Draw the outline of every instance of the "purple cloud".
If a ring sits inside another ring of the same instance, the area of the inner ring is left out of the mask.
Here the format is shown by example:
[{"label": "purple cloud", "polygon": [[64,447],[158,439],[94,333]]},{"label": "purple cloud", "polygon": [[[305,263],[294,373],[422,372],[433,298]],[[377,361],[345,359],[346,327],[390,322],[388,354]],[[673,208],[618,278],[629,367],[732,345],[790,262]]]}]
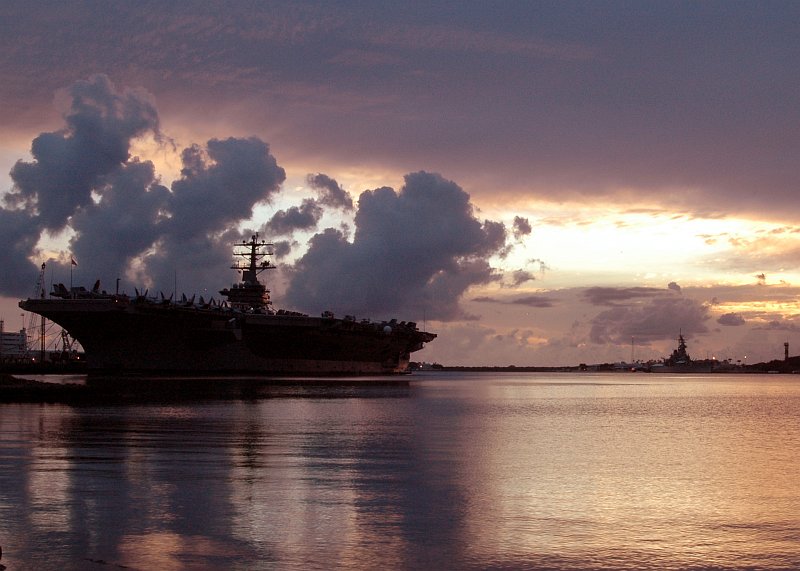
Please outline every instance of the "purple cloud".
[{"label": "purple cloud", "polygon": [[506,233],[502,223],[476,220],[469,196],[458,185],[436,174],[420,172],[406,175],[405,184],[399,192],[385,187],[361,193],[355,218],[355,236],[349,243],[341,232],[330,228],[312,238],[307,252],[294,266],[286,295],[289,302],[300,308],[319,311],[330,307],[345,312],[371,315],[402,309],[420,317],[451,319],[465,316],[459,305],[459,299],[470,286],[496,281],[499,277],[485,258],[502,249],[505,243]]}]

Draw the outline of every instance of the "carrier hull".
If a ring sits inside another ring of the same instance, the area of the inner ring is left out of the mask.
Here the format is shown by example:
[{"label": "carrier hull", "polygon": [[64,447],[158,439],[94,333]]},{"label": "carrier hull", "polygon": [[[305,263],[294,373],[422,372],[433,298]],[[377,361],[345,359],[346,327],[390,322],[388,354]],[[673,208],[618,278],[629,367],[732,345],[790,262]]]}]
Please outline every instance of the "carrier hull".
[{"label": "carrier hull", "polygon": [[20,308],[39,314],[63,327],[83,346],[89,372],[120,374],[227,375],[378,375],[404,373],[411,355],[436,335],[418,330],[414,324],[394,321],[377,323],[327,317],[310,317],[305,315],[239,311],[228,308],[202,308],[120,296],[109,296],[95,299],[30,299],[19,302]]}]

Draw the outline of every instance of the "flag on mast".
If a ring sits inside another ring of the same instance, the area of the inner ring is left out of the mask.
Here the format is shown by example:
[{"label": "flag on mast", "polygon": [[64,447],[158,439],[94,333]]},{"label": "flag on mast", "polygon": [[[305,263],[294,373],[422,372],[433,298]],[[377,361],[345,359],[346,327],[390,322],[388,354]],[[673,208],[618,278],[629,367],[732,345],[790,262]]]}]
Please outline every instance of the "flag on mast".
[{"label": "flag on mast", "polygon": [[78,264],[74,257],[75,256],[71,256],[71,265],[73,266],[77,266]]}]

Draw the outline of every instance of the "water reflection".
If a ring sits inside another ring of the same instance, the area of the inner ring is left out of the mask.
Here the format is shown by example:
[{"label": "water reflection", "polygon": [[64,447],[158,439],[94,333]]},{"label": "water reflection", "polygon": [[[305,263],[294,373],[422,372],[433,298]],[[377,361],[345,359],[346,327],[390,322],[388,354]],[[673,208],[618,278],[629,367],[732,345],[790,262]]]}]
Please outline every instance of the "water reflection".
[{"label": "water reflection", "polygon": [[144,401],[85,405],[0,405],[0,543],[8,569],[63,569],[108,568],[161,569],[500,568],[682,569],[696,567],[789,569],[800,565],[800,486],[796,481],[800,435],[800,388],[788,380],[755,378],[677,379],[642,377],[441,376],[418,376],[409,388],[366,387],[293,394],[257,391],[218,398],[157,398]]}]

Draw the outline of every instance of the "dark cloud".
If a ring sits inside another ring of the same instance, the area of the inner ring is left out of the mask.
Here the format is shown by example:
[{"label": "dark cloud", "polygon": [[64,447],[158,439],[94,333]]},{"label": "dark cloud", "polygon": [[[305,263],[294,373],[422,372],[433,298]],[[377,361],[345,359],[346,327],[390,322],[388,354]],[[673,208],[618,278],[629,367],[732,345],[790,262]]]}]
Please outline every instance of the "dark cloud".
[{"label": "dark cloud", "polygon": [[267,201],[278,192],[285,177],[284,171],[269,152],[269,146],[259,139],[251,137],[246,139],[209,140],[206,150],[196,145],[184,150],[182,176],[173,183],[168,207],[169,219],[160,223],[164,231],[157,243],[156,251],[146,254],[144,267],[147,275],[157,284],[171,283],[170,279],[177,272],[184,277],[183,282],[211,285],[215,288],[228,282],[222,270],[230,259],[231,244],[241,237],[241,233],[232,230],[238,223],[250,218],[256,203]]},{"label": "dark cloud", "polygon": [[355,218],[355,234],[352,242],[347,241],[341,231],[328,229],[312,238],[307,252],[294,266],[287,294],[288,301],[295,306],[310,311],[319,311],[329,308],[342,312],[374,315],[401,310],[421,318],[452,319],[464,316],[458,301],[469,287],[494,281],[500,278],[485,259],[504,247],[507,232],[502,224],[490,221],[481,222],[476,218],[468,195],[458,185],[436,174],[419,172],[406,175],[404,187],[398,192],[386,187],[361,193]]},{"label": "dark cloud", "polygon": [[532,295],[515,299],[510,302],[515,305],[522,305],[530,307],[545,308],[553,307],[553,301],[547,297]]},{"label": "dark cloud", "polygon": [[281,240],[274,242],[273,252],[275,257],[278,259],[284,258],[290,254],[293,248],[294,243],[288,240]]},{"label": "dark cloud", "polygon": [[[3,120],[21,125],[38,119],[52,88],[92,69],[114,70],[123,81],[158,87],[160,100],[197,123],[215,121],[221,115],[248,132],[282,132],[284,148],[325,158],[325,164],[363,164],[367,162],[405,172],[409,165],[429,165],[458,174],[464,185],[480,181],[491,163],[502,187],[521,194],[537,187],[555,197],[611,195],[622,188],[693,209],[795,209],[796,149],[800,140],[795,63],[800,55],[794,24],[800,16],[798,3],[783,2],[766,11],[757,3],[711,3],[698,7],[687,3],[592,4],[508,2],[488,9],[481,3],[417,3],[411,11],[396,3],[317,2],[276,4],[230,3],[222,14],[216,4],[194,4],[189,18],[184,6],[169,4],[35,3],[9,0],[0,5],[0,20],[10,23],[1,35]],[[753,188],[769,191],[768,202]]]},{"label": "dark cloud", "polygon": [[182,154],[183,167],[180,179],[171,184],[173,195],[170,206],[172,232],[181,235],[190,235],[200,232],[214,232],[231,226],[236,222],[250,218],[255,204],[269,200],[279,189],[286,177],[284,169],[278,166],[275,158],[270,154],[268,144],[255,137],[244,139],[229,138],[224,140],[213,139],[208,141],[206,150],[196,145],[184,150]]},{"label": "dark cloud", "polygon": [[489,296],[479,296],[472,299],[471,301],[481,303],[495,303],[509,305],[520,305],[539,308],[549,308],[554,306],[553,300],[545,296],[530,295],[522,297],[510,299],[500,299]]},{"label": "dark cloud", "polygon": [[[510,279],[510,283],[504,284],[505,287],[516,288],[527,282],[536,280],[537,278],[532,271],[524,269],[519,269],[507,273]],[[537,259],[528,260],[528,264],[538,264],[538,272],[543,275],[548,268],[544,261]],[[505,252],[506,248],[500,252]]]},{"label": "dark cloud", "polygon": [[314,199],[304,199],[299,207],[295,206],[276,212],[264,227],[263,233],[269,236],[289,235],[296,230],[311,230],[315,229],[323,213],[323,210]]},{"label": "dark cloud", "polygon": [[705,322],[710,318],[707,306],[689,298],[674,296],[665,296],[651,299],[644,304],[630,307],[616,306],[595,316],[591,321],[590,339],[595,343],[605,343],[620,344],[629,343],[633,337],[638,344],[675,338],[678,332],[682,331],[685,336],[690,337],[694,334],[699,334],[708,332]]},{"label": "dark cloud", "polygon": [[234,229],[230,229],[214,234],[199,233],[179,236],[172,234],[165,234],[157,241],[152,250],[142,255],[142,262],[138,272],[134,274],[133,284],[150,287],[152,291],[159,290],[167,292],[177,288],[176,295],[182,293],[203,295],[207,298],[214,296],[219,297],[218,290],[236,281],[236,275],[230,270],[232,245],[243,238],[242,233]]},{"label": "dark cloud", "polygon": [[37,273],[39,269],[38,265],[30,261],[29,257],[33,252],[39,237],[38,233],[31,230],[34,225],[32,219],[26,212],[19,210],[8,210],[0,209],[0,241],[3,245],[0,255],[0,263],[3,269],[0,273],[0,293],[17,297],[27,296],[33,293]]},{"label": "dark cloud", "polygon": [[[231,243],[241,236],[233,228],[251,216],[256,203],[269,201],[279,190],[286,174],[270,153],[268,145],[257,138],[210,140],[205,148],[195,144],[183,151],[181,177],[168,189],[160,183],[152,163],[129,157],[132,141],[147,133],[160,138],[158,114],[150,96],[139,90],[117,90],[108,78],[99,74],[86,81],[79,81],[63,92],[68,99],[64,130],[42,134],[33,141],[33,162],[18,161],[11,173],[15,186],[6,198],[7,209],[0,209],[1,236],[6,247],[0,257],[6,271],[0,285],[3,294],[22,295],[22,281],[32,285],[39,266],[29,261],[43,232],[67,227],[74,233],[69,242],[72,253],[80,260],[80,274],[92,282],[98,277],[109,281],[119,277],[162,287],[172,286],[180,278],[188,288],[223,285],[231,281],[222,270],[229,264]],[[56,282],[69,270],[69,259],[48,261]]]},{"label": "dark cloud", "polygon": [[65,128],[56,132],[42,133],[32,143],[31,152],[34,160],[30,162],[18,161],[10,173],[14,185],[12,193],[5,198],[7,204],[36,210],[38,225],[49,230],[61,230],[76,209],[90,204],[92,191],[101,186],[103,177],[122,167],[128,159],[132,139],[149,132],[158,135],[158,115],[149,95],[141,91],[131,90],[118,90],[105,75],[95,75],[88,80],[75,82],[67,91],[72,103],[64,114]]},{"label": "dark cloud", "polygon": [[625,288],[603,287],[592,287],[586,289],[583,295],[588,302],[594,305],[616,305],[623,304],[632,300],[663,295],[665,290],[649,287],[631,287]]},{"label": "dark cloud", "polygon": [[529,281],[532,281],[536,279],[536,276],[529,272],[525,270],[516,270],[510,273],[511,281],[509,287],[515,288]]},{"label": "dark cloud", "polygon": [[152,163],[131,161],[107,177],[101,200],[97,204],[91,203],[78,210],[72,218],[71,226],[77,232],[71,241],[71,249],[81,264],[81,273],[89,271],[107,280],[124,277],[133,258],[145,251],[161,238],[167,222],[165,214],[171,199],[168,189],[157,183],[157,178]]},{"label": "dark cloud", "polygon": [[532,234],[532,228],[527,218],[524,218],[519,216],[515,216],[513,223],[513,233],[514,237],[518,240],[524,236]]},{"label": "dark cloud", "polygon": [[[251,217],[255,204],[270,201],[286,177],[266,143],[256,138],[211,139],[205,147],[195,144],[183,150],[180,177],[168,188],[160,184],[152,163],[128,157],[133,140],[148,131],[157,136],[158,116],[151,101],[135,91],[117,91],[106,77],[96,76],[88,82],[78,82],[68,92],[72,98],[64,131],[39,136],[32,163],[18,163],[14,170],[16,186],[8,202],[17,209],[0,210],[10,248],[6,250],[14,276],[31,284],[37,268],[28,261],[43,229],[68,225],[73,232],[70,249],[80,260],[80,274],[111,281],[118,277],[138,285],[167,290],[209,287],[208,296],[231,280],[223,269],[229,264],[231,244],[242,237],[237,225]],[[400,193],[386,187],[362,193],[355,217],[355,235],[351,243],[343,231],[328,229],[312,238],[308,252],[289,271],[288,301],[305,310],[338,309],[370,315],[401,310],[432,318],[472,318],[460,310],[459,299],[470,287],[500,279],[486,259],[504,249],[507,233],[503,223],[477,220],[469,197],[458,185],[435,174],[420,172],[407,175]],[[331,177],[316,175],[308,179],[320,196],[278,213],[263,228],[273,234],[290,234],[292,230],[315,228],[324,208],[351,209],[351,198]],[[72,173],[74,180],[63,193],[45,176],[52,171]],[[6,292],[19,291],[19,285],[7,279]],[[55,261],[55,268],[63,273],[66,265]],[[287,241],[279,253],[286,254],[291,246]]]},{"label": "dark cloud", "polygon": [[610,306],[608,310],[600,313],[591,320],[590,339],[595,343],[628,343],[633,336],[639,344],[675,338],[676,332],[682,331],[687,335],[707,332],[706,321],[710,318],[708,305],[702,303],[675,293],[680,293],[680,287],[672,281],[666,289],[647,287],[613,288],[609,287],[596,287],[585,290],[583,294],[584,299],[593,305]]},{"label": "dark cloud", "polygon": [[308,175],[307,180],[310,186],[319,192],[319,200],[320,204],[337,208],[347,211],[353,211],[353,203],[352,198],[349,193],[342,188],[335,180],[324,174],[319,173],[314,175]]},{"label": "dark cloud", "polygon": [[772,320],[761,326],[753,327],[757,330],[775,331],[790,332],[795,333],[800,332],[800,324],[794,321],[788,320]]},{"label": "dark cloud", "polygon": [[722,315],[717,319],[717,323],[728,326],[740,326],[746,323],[745,319],[738,313],[727,313]]}]

